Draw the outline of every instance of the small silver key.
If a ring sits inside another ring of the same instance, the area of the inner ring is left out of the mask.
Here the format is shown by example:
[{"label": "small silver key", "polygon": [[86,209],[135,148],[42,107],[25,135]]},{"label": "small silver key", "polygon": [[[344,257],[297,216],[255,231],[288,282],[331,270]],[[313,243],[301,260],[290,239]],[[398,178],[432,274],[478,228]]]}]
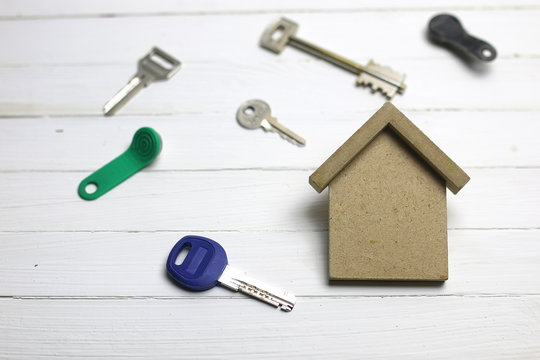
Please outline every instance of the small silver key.
[{"label": "small silver key", "polygon": [[263,282],[252,278],[246,275],[246,273],[228,265],[227,265],[218,280],[220,284],[234,291],[239,291],[276,307],[284,311],[288,312],[292,311],[296,301],[296,297],[286,291]]},{"label": "small silver key", "polygon": [[260,46],[278,54],[282,52],[287,44],[357,75],[357,85],[370,86],[373,92],[380,90],[387,98],[391,99],[397,92],[402,93],[407,88],[404,83],[405,75],[396,72],[388,67],[379,65],[370,60],[368,64],[364,66],[329,51],[297,37],[298,24],[285,18],[281,18],[269,25],[263,33],[260,39]]},{"label": "small silver key", "polygon": [[149,53],[139,60],[138,67],[136,75],[132,77],[128,83],[103,106],[103,111],[106,116],[114,115],[116,111],[132,98],[136,93],[153,82],[167,80],[173,76],[180,68],[181,62],[176,59],[157,47],[153,47]]},{"label": "small silver key", "polygon": [[262,127],[266,131],[277,132],[281,137],[298,146],[305,146],[306,140],[279,123],[276,118],[272,117],[269,105],[264,101],[256,99],[252,99],[241,104],[237,111],[236,117],[239,124],[247,129],[254,129]]}]

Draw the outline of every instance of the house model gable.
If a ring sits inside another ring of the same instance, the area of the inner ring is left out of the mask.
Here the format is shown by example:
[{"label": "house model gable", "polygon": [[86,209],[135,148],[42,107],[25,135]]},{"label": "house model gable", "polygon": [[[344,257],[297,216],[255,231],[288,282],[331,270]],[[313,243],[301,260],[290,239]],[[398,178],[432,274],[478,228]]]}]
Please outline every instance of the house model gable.
[{"label": "house model gable", "polygon": [[375,114],[320,167],[310,176],[310,183],[319,193],[329,185],[329,274],[331,279],[370,280],[446,280],[448,275],[446,187],[456,194],[468,181],[469,177],[408,119],[390,103],[386,104]]}]

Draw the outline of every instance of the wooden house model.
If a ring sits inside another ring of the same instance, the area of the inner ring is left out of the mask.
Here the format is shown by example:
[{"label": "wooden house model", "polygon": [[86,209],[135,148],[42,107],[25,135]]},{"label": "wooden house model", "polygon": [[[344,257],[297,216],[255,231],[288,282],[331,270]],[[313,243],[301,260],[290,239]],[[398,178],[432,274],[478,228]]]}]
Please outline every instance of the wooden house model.
[{"label": "wooden house model", "polygon": [[309,183],[319,193],[329,185],[329,279],[370,280],[435,280],[440,281],[448,279],[446,186],[455,194],[469,181],[469,176],[447,156],[420,130],[394,106],[387,102],[329,158],[310,176]]}]

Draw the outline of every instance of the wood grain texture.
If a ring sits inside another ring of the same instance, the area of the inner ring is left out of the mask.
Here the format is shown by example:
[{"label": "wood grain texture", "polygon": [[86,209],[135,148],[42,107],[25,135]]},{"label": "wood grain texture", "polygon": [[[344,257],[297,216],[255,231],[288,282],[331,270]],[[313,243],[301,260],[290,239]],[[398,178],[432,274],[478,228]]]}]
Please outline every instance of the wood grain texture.
[{"label": "wood grain texture", "polygon": [[[537,359],[539,350],[540,208],[540,106],[536,85],[540,80],[538,0],[424,1],[269,1],[94,1],[90,2],[7,0],[0,3],[0,134],[0,358],[274,358]],[[262,29],[277,16],[288,16],[300,24],[299,36],[364,64],[371,58],[407,74],[407,91],[392,102],[474,178],[455,199],[449,197],[449,280],[442,286],[417,283],[328,283],[327,200],[310,189],[306,177],[382,105],[384,98],[354,86],[354,77],[290,48],[277,56],[256,46]],[[219,287],[203,293],[187,293],[167,278],[163,265],[170,248],[183,234],[201,234],[222,242],[233,265],[299,295],[298,307],[288,315]],[[140,126],[153,126],[164,138],[164,148],[157,162],[92,204],[81,201],[75,193],[80,179],[124,151]],[[454,12],[471,33],[492,42],[500,57],[488,66],[471,66],[424,39],[428,18],[440,12]],[[102,105],[130,79],[138,59],[156,44],[183,61],[182,70],[170,81],[144,89],[112,119],[101,116]],[[299,150],[272,134],[241,129],[233,117],[240,103],[255,96],[268,101],[276,118],[307,139],[307,147]]]},{"label": "wood grain texture", "polygon": [[198,232],[179,231],[151,232],[0,232],[2,251],[0,259],[0,296],[81,297],[172,297],[176,298],[227,297],[244,298],[242,294],[235,294],[226,289],[219,287],[200,293],[185,291],[168,279],[165,273],[165,261],[172,246],[184,235],[199,234],[218,241],[225,247],[231,265],[244,270],[254,277],[285,287],[298,296],[324,297],[361,296],[423,296],[476,295],[517,296],[524,294],[540,295],[540,277],[534,276],[540,272],[540,230],[450,230],[448,235],[449,255],[449,280],[443,284],[386,282],[328,282],[328,232],[282,232],[274,231],[252,232]]},{"label": "wood grain texture", "polygon": [[[112,121],[101,116],[83,117],[0,119],[0,125],[4,137],[0,144],[0,171],[6,172],[21,171],[93,171],[128,148],[132,136],[139,127],[150,126],[160,133],[163,141],[163,149],[155,164],[144,171],[185,170],[263,169],[315,169],[370,117],[370,112],[343,112],[297,113],[291,114],[277,107],[274,112],[284,124],[295,129],[308,139],[308,146],[302,149],[292,146],[275,135],[260,131],[248,131],[237,125],[232,108],[230,114],[182,114],[166,116],[118,116]],[[416,125],[462,167],[540,167],[540,143],[537,136],[540,131],[540,112],[450,111],[425,111],[407,110],[406,114],[415,121]]]},{"label": "wood grain texture", "polygon": [[483,9],[489,10],[505,8],[510,9],[533,9],[539,7],[538,2],[534,0],[478,0],[473,3],[465,0],[455,0],[450,3],[444,0],[434,0],[427,2],[423,0],[411,0],[404,3],[398,0],[385,0],[374,3],[349,0],[332,1],[318,0],[298,0],[294,1],[280,0],[270,2],[262,0],[254,0],[247,2],[240,0],[236,0],[224,2],[217,0],[191,1],[155,0],[150,3],[143,0],[131,0],[128,7],[124,1],[114,0],[115,1],[98,0],[81,6],[68,0],[51,0],[44,4],[30,0],[7,0],[3,2],[2,12],[3,18],[10,18],[21,19],[39,17],[77,17],[132,16],[143,15],[166,16],[174,14],[191,14],[204,15],[220,13],[262,13],[284,11],[297,13],[314,12],[389,11],[412,9],[414,10],[423,9],[434,11],[447,10],[457,10],[461,11]]},{"label": "wood grain texture", "polygon": [[[266,25],[279,16],[285,15],[300,25],[298,36],[346,57],[363,63],[372,58],[381,64],[388,65],[407,75],[407,93],[411,88],[410,80],[415,79],[404,60],[421,59],[425,61],[440,60],[451,60],[467,70],[467,66],[445,49],[433,45],[426,38],[426,29],[430,18],[436,14],[433,10],[423,11],[373,11],[284,14],[280,11],[258,14],[219,14],[212,15],[111,17],[63,19],[7,20],[0,22],[0,42],[4,50],[0,61],[0,65],[23,66],[42,64],[56,65],[65,64],[122,64],[124,70],[135,69],[136,61],[153,46],[159,46],[183,62],[186,70],[197,62],[224,64],[244,59],[247,69],[269,59],[275,62],[294,60],[305,61],[309,56],[294,49],[287,49],[278,56],[258,47],[259,38]],[[527,39],[540,36],[537,21],[540,12],[540,8],[523,10],[497,9],[458,12],[459,17],[470,32],[489,41],[497,48],[499,58],[512,60],[516,57],[537,57],[540,53],[540,45]],[[435,71],[441,76],[453,69],[430,66],[424,70]],[[335,74],[342,71],[322,62],[317,64],[317,68],[330,68]],[[490,66],[480,66],[481,74],[500,65],[498,61]],[[350,41],[374,29],[378,30],[370,36],[362,36],[362,41]],[[350,87],[354,86],[356,78],[352,75],[345,73]],[[130,74],[122,81],[128,81]],[[18,41],[12,41],[14,35]]]},{"label": "wood grain texture", "polygon": [[[328,229],[328,199],[316,193],[308,184],[310,170],[282,171],[239,170],[233,171],[140,172],[95,202],[81,201],[76,192],[79,182],[87,176],[87,172],[27,172],[5,173],[0,177],[0,231],[154,231],[158,230],[185,231],[219,230],[238,231],[254,230],[261,231],[318,231]],[[448,228],[474,229],[515,228],[539,228],[538,215],[540,211],[540,169],[466,169],[474,180],[469,183],[457,197],[448,197]]]},{"label": "wood grain texture", "polygon": [[170,300],[139,299],[123,300],[52,300],[0,299],[0,356],[12,359],[30,357],[34,359],[83,357],[212,359],[233,358],[249,359],[258,358],[375,359],[392,358],[397,354],[403,359],[433,358],[444,359],[463,358],[498,359],[533,358],[540,352],[538,318],[540,311],[540,300],[538,296],[517,297],[448,297],[424,298],[420,307],[418,297],[394,298],[323,298],[319,299],[301,298],[292,313],[280,313],[263,304],[247,299],[192,299]]},{"label": "wood grain texture", "polygon": [[[191,62],[178,56],[184,63],[183,67],[169,82],[152,84],[135,96],[115,117],[127,115],[214,114],[224,119],[231,119],[242,102],[255,97],[262,98],[270,104],[273,115],[285,124],[289,117],[324,113],[330,121],[335,111],[374,113],[384,102],[384,97],[354,85],[354,78],[345,72],[313,59],[285,60],[256,48],[266,58],[243,61]],[[472,71],[457,60],[447,56],[443,59],[389,60],[385,63],[408,74],[406,94],[394,97],[393,104],[408,115],[408,110],[460,111],[464,110],[532,111],[537,119],[539,108],[539,94],[532,91],[518,91],[540,81],[540,58],[499,59],[493,68],[488,68],[483,72]],[[122,65],[95,65],[18,67],[0,66],[0,75],[4,80],[4,86],[0,88],[0,113],[1,117],[102,116],[102,106],[135,74],[135,61]],[[497,90],[479,98],[486,88]],[[149,49],[141,47],[135,60]],[[516,76],[515,69],[520,68],[526,76]]]}]

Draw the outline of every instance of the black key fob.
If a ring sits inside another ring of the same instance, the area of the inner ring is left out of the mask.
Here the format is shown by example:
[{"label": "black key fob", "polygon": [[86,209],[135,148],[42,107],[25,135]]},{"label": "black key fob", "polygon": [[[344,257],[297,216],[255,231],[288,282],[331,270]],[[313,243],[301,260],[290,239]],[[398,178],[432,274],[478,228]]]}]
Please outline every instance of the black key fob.
[{"label": "black key fob", "polygon": [[430,39],[435,42],[458,52],[482,61],[488,62],[494,60],[497,55],[496,49],[490,44],[485,41],[472,36],[467,33],[457,18],[451,15],[445,14],[440,14],[431,19],[428,26]]}]

